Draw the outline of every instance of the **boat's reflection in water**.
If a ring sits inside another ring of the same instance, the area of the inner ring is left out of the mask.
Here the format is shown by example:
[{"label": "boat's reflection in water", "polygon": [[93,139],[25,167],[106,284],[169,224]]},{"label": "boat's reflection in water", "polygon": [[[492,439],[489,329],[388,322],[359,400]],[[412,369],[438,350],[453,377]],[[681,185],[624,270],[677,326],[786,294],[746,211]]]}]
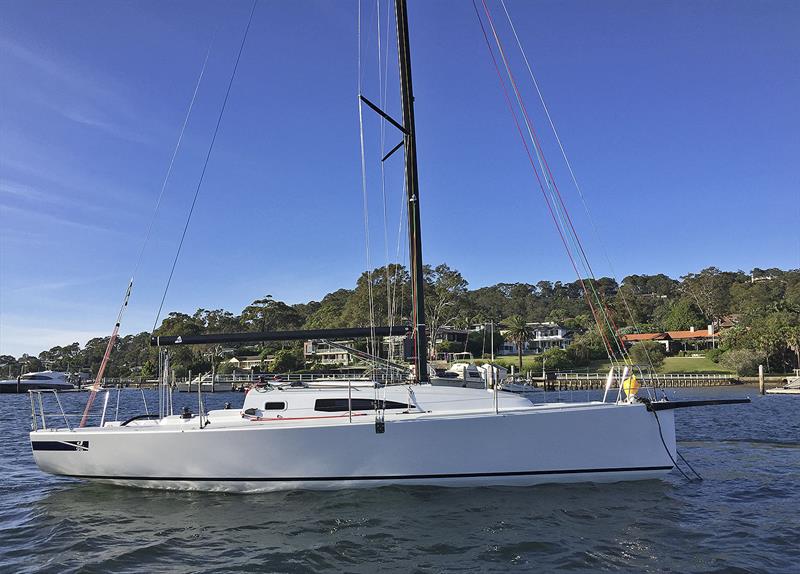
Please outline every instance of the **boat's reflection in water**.
[{"label": "boat's reflection in water", "polygon": [[299,491],[249,495],[156,491],[77,483],[50,494],[36,504],[34,510],[51,530],[46,548],[38,550],[43,560],[49,556],[66,569],[81,564],[111,571],[134,567],[173,571],[221,568],[273,571],[338,569],[367,564],[379,557],[384,564],[413,568],[421,557],[432,567],[459,564],[505,561],[518,555],[529,561],[532,555],[563,558],[565,565],[580,559],[581,553],[604,553],[618,566],[628,566],[656,550],[650,547],[655,539],[680,534],[685,541],[685,507],[672,494],[672,482],[658,480],[604,485],[549,485],[527,488],[388,488],[334,491]]}]

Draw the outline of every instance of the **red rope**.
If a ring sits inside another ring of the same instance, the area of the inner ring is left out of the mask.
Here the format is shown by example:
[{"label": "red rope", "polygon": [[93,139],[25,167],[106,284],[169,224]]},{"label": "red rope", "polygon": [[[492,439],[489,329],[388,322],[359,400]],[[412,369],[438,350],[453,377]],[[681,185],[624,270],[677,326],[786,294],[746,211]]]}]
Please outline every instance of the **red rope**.
[{"label": "red rope", "polygon": [[[545,176],[553,188],[559,203],[565,216],[573,237],[580,253],[581,259],[588,271],[591,278],[595,280],[597,279],[576,229],[548,163],[534,125],[529,116],[521,94],[518,89],[515,78],[506,58],[501,39],[496,32],[492,18],[485,1],[482,0],[485,12],[505,65],[508,74],[526,121],[526,125],[530,128],[533,141],[544,166],[546,172]],[[618,329],[614,322],[607,305],[595,292],[595,296],[607,323],[610,323],[615,343],[620,354],[624,357],[625,352],[624,346],[619,338]],[[594,309],[589,293],[583,280],[575,265],[573,260],[573,264],[593,315],[601,333],[612,355],[613,351],[605,334],[605,330]],[[569,257],[573,259],[570,250],[565,243]]]},{"label": "red rope", "polygon": [[[526,139],[520,125],[519,120],[510,99],[507,88],[487,35],[486,31],[474,0],[473,3],[489,53],[502,88],[505,100],[510,111],[530,164],[533,170],[549,212],[558,232],[572,266],[581,285],[594,320],[600,327],[601,323],[583,279],[561,228],[556,217],[543,185]],[[485,0],[481,0],[504,62],[517,98],[522,102],[522,100],[502,49],[502,45],[498,38],[490,15]],[[604,329],[599,329],[608,353],[613,356],[614,352],[605,334]],[[529,126],[533,129],[524,106],[521,105]]]}]

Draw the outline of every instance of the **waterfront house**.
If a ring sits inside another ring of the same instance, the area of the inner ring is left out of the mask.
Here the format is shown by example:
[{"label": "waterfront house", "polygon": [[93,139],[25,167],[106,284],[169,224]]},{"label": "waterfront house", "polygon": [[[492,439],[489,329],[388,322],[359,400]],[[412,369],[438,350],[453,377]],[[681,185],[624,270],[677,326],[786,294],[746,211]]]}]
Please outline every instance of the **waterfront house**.
[{"label": "waterfront house", "polygon": [[465,329],[460,329],[450,326],[445,325],[437,328],[435,341],[437,345],[447,342],[464,347],[467,342],[469,334],[469,330]]},{"label": "waterfront house", "polygon": [[668,352],[674,352],[692,350],[714,349],[718,344],[719,340],[719,333],[715,331],[713,325],[708,325],[707,329],[696,329],[692,326],[690,330],[678,331],[666,331],[670,339],[670,343],[667,348]]},{"label": "waterfront house", "polygon": [[[337,346],[335,346],[323,341],[309,340],[304,343],[304,356],[306,360],[310,362],[314,361],[323,365],[331,365],[350,366],[355,360],[348,351]],[[354,341],[351,340],[335,341],[336,344],[353,348]]]},{"label": "waterfront house", "polygon": [[226,362],[238,370],[250,370],[255,369],[260,370],[264,362],[268,363],[270,359],[263,359],[258,355],[249,355],[245,356],[233,357]]},{"label": "waterfront house", "polygon": [[719,339],[719,334],[711,324],[705,329],[696,329],[692,327],[688,330],[680,330],[650,333],[638,333],[621,335],[621,339],[628,348],[636,343],[646,341],[653,341],[663,345],[666,353],[674,353],[680,351],[711,349],[717,346]]},{"label": "waterfront house", "polygon": [[[543,322],[539,323],[528,323],[533,335],[523,345],[523,353],[528,353],[539,354],[551,348],[557,348],[566,349],[572,341],[572,333],[567,329],[554,322]],[[498,352],[502,355],[514,355],[518,353],[518,349],[516,343],[506,339]],[[501,328],[500,333],[505,335],[505,331]]]}]

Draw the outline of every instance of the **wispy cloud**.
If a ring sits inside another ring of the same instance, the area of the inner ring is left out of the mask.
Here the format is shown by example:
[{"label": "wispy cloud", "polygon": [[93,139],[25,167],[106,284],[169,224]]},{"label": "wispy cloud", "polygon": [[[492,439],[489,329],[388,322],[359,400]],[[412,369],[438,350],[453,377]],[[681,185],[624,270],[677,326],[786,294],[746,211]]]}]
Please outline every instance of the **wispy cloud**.
[{"label": "wispy cloud", "polygon": [[[118,229],[108,228],[88,222],[74,220],[63,216],[46,213],[40,209],[12,206],[0,203],[0,210],[4,215],[12,220],[29,220],[39,228],[45,231],[47,225],[65,226],[70,228],[93,232],[98,232],[108,234],[117,234],[121,233]],[[5,226],[0,229],[1,234],[6,228]]]},{"label": "wispy cloud", "polygon": [[[157,191],[154,183],[153,190],[143,190],[133,187],[120,187],[118,183],[108,180],[85,168],[78,158],[70,155],[68,150],[54,149],[39,142],[34,142],[13,130],[5,130],[0,141],[0,193],[23,199],[30,197],[40,198],[45,201],[96,210],[117,210],[122,208],[128,211],[146,210],[152,205],[150,196]],[[47,158],[46,162],[39,158]]]},{"label": "wispy cloud", "polygon": [[60,198],[53,194],[44,192],[22,183],[2,178],[0,181],[0,194],[3,194],[32,201],[43,202],[60,202]]},{"label": "wispy cloud", "polygon": [[[96,72],[90,72],[63,56],[56,59],[48,55],[34,51],[25,45],[8,37],[0,37],[0,52],[4,59],[17,62],[28,77],[23,82],[17,73],[17,84],[24,87],[24,96],[27,101],[33,101],[71,121],[102,131],[110,135],[139,143],[148,143],[149,139],[142,130],[141,117],[125,95],[125,89],[111,78],[98,76]],[[14,86],[10,85],[5,88],[10,91]]]},{"label": "wispy cloud", "polygon": [[24,292],[37,293],[54,292],[96,284],[111,279],[117,279],[119,274],[106,274],[104,275],[55,281],[30,277],[28,281],[23,285],[10,288],[9,292]]},{"label": "wispy cloud", "polygon": [[58,187],[60,192],[45,190],[41,187],[29,185],[20,181],[7,178],[0,173],[0,200],[4,195],[8,199],[27,204],[35,204],[36,210],[41,210],[43,205],[62,206],[83,212],[90,211],[97,211],[104,212],[110,210],[109,206],[103,205],[88,198],[81,197],[76,193],[68,193],[63,191],[63,185]]}]

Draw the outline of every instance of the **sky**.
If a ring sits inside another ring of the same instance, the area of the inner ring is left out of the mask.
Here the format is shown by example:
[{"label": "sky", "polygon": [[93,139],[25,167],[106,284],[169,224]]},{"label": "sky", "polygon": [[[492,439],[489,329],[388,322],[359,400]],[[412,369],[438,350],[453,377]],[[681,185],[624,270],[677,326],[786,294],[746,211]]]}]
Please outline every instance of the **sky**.
[{"label": "sky", "polygon": [[[800,3],[792,1],[651,1],[505,0],[587,202],[588,216],[571,182],[498,0],[486,0],[546,153],[597,276],[664,273],[676,277],[711,266],[728,270],[800,266]],[[19,355],[110,334],[129,278],[136,269],[133,293],[122,327],[123,334],[151,330],[219,114],[251,7],[250,1],[0,1],[0,54],[0,354]],[[379,171],[380,155],[401,139],[390,125],[382,131],[374,112],[363,109],[365,195],[362,183],[358,91],[400,118],[393,24],[386,28],[386,1],[362,1],[360,37],[358,2],[342,0],[283,2],[259,0],[163,311],[224,308],[236,312],[265,293],[290,303],[313,301],[338,288],[352,288],[362,270],[404,259],[401,153],[391,157]],[[470,0],[409,1],[409,10],[425,262],[458,268],[473,288],[502,282],[573,281],[576,277],[553,226],[503,96]],[[140,265],[137,260],[207,52],[208,62]]]}]

